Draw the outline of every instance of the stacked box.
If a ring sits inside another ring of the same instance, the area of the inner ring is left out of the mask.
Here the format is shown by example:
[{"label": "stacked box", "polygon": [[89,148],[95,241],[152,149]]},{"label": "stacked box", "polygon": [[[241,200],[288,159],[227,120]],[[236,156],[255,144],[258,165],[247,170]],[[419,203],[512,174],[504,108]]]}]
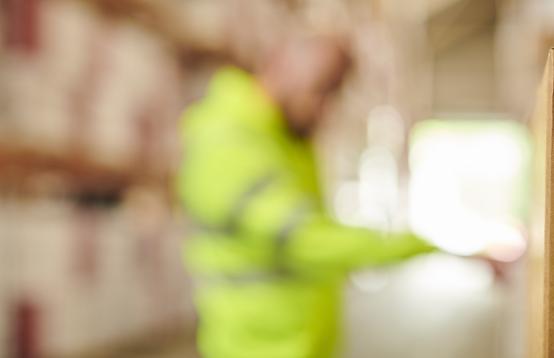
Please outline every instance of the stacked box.
[{"label": "stacked box", "polygon": [[[74,356],[80,352],[120,342],[139,335],[177,326],[190,319],[190,301],[179,257],[180,233],[163,192],[165,181],[159,181],[147,200],[158,212],[147,211],[147,218],[138,209],[142,200],[109,206],[84,204],[70,198],[52,198],[61,193],[73,194],[79,183],[63,184],[52,193],[24,195],[12,176],[26,171],[7,171],[8,182],[16,185],[12,193],[8,187],[0,192],[10,200],[0,200],[0,356],[35,356],[39,354]],[[56,0],[5,0],[0,18],[0,150],[23,150],[48,162],[50,158],[70,158],[65,163],[74,163],[74,157],[84,166],[94,163],[101,166],[110,166],[137,177],[135,182],[167,177],[178,156],[177,120],[181,109],[182,73],[178,60],[165,41],[137,24],[106,17],[83,2]],[[150,222],[149,226],[137,228],[136,222]],[[100,192],[110,189],[99,186],[90,190]],[[67,179],[59,172],[48,174]],[[31,174],[41,178],[39,169]],[[16,160],[15,165],[29,165]]]},{"label": "stacked box", "polygon": [[[10,258],[1,262],[3,289],[0,293],[0,314],[7,312],[9,318],[0,322],[9,324],[0,328],[0,349],[13,351],[24,345],[38,353],[56,356],[73,356],[81,352],[128,341],[129,339],[178,327],[191,318],[189,309],[190,303],[185,276],[180,263],[180,234],[163,200],[155,197],[144,202],[150,205],[158,201],[158,213],[148,210],[141,215],[139,207],[134,202],[131,207],[120,206],[110,209],[87,208],[77,207],[69,202],[57,200],[10,201],[3,211],[3,217],[9,219],[8,240],[3,241],[3,253],[9,253]],[[26,326],[27,333],[21,333],[20,326]],[[6,343],[10,335],[15,339]],[[137,228],[137,223],[147,224]]]},{"label": "stacked box", "polygon": [[174,158],[175,124],[181,105],[180,100],[182,82],[177,60],[165,42],[138,25],[106,19],[81,2],[21,0],[33,4],[33,16],[21,14],[17,6],[8,7],[6,27],[21,28],[16,22],[29,18],[29,30],[34,32],[33,50],[22,50],[22,45],[17,45],[5,39],[4,55],[0,61],[0,139],[19,146],[30,147],[40,152],[77,153],[104,164],[120,167],[134,167],[138,162],[157,173],[167,171],[168,158]]}]

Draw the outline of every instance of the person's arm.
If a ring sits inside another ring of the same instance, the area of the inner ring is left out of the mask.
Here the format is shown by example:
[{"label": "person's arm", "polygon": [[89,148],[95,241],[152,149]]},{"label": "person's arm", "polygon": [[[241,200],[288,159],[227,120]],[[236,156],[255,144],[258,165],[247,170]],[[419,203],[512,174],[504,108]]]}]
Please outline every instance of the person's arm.
[{"label": "person's arm", "polygon": [[292,232],[287,241],[285,249],[286,258],[293,267],[308,267],[323,270],[327,269],[352,270],[368,266],[379,266],[394,263],[421,254],[435,251],[434,247],[412,233],[406,232],[386,233],[381,231],[350,227],[339,224],[322,215],[314,215]]},{"label": "person's arm", "polygon": [[286,266],[300,270],[333,271],[346,271],[368,266],[386,265],[420,254],[435,251],[434,247],[412,233],[406,232],[397,232],[387,233],[379,230],[351,227],[338,223],[327,215],[321,207],[312,204],[315,200],[307,193],[300,190],[293,180],[280,179],[274,182],[251,199],[241,215],[238,227],[243,235],[254,240],[260,240],[271,249],[275,250],[276,259]]},{"label": "person's arm", "polygon": [[300,270],[334,270],[345,271],[368,265],[381,265],[390,263],[432,250],[431,246],[412,234],[393,234],[387,235],[382,232],[344,226],[327,217],[313,195],[303,190],[293,175],[279,165],[278,161],[274,160],[272,143],[227,132],[215,135],[191,148],[188,158],[190,162],[185,168],[189,173],[188,181],[183,182],[184,201],[189,203],[189,208],[195,219],[209,226],[233,230],[237,238],[253,245],[272,251],[280,264]]}]

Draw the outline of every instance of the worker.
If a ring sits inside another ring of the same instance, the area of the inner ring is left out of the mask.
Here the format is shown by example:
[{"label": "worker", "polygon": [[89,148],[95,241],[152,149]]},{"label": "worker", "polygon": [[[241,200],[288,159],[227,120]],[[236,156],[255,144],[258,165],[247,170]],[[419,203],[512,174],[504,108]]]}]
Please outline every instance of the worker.
[{"label": "worker", "polygon": [[198,232],[187,240],[183,255],[188,267],[198,282],[195,297],[199,318],[198,345],[202,356],[208,358],[325,358],[334,356],[340,340],[341,294],[346,275],[353,270],[365,267],[389,264],[435,250],[432,246],[411,233],[390,233],[341,225],[328,215],[323,206],[310,139],[327,101],[340,84],[349,63],[347,53],[337,40],[321,36],[291,42],[275,53],[255,75],[233,67],[225,68],[216,73],[203,100],[187,109],[182,117],[182,130],[184,157],[177,181],[178,192],[188,213],[198,228]]}]

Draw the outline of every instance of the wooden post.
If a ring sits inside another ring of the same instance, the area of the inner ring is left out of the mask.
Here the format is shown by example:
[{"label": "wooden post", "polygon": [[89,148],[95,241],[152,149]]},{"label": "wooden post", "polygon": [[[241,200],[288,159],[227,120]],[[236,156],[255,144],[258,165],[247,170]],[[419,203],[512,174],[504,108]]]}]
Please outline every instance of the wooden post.
[{"label": "wooden post", "polygon": [[554,50],[550,49],[543,78],[537,97],[537,102],[533,119],[533,127],[536,145],[536,198],[536,221],[533,225],[528,259],[529,267],[529,292],[528,311],[529,315],[528,346],[528,358],[554,358],[554,277],[552,273],[554,268],[554,249],[551,244],[554,233],[553,207],[554,195],[554,184],[552,168],[554,155],[553,138],[553,107],[554,85]]}]

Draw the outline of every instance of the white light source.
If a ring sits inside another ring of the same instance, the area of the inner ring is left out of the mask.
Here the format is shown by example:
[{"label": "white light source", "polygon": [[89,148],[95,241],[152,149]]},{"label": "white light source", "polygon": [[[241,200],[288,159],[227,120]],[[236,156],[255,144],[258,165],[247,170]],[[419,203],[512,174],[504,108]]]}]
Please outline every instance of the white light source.
[{"label": "white light source", "polygon": [[416,127],[410,155],[412,174],[410,186],[411,205],[410,210],[410,221],[413,229],[445,251],[460,255],[484,254],[501,261],[513,261],[522,255],[526,247],[525,238],[515,223],[518,219],[515,208],[518,204],[518,196],[522,191],[522,186],[526,184],[525,173],[529,143],[526,139],[524,127],[505,121],[426,121]]}]

